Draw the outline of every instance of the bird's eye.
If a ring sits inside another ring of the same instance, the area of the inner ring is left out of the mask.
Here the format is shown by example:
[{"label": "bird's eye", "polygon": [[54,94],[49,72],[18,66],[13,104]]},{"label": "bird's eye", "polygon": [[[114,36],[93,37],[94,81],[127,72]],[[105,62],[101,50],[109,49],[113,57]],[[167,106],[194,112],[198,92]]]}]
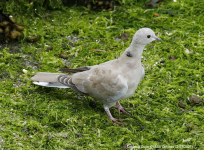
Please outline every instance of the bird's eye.
[{"label": "bird's eye", "polygon": [[150,38],[152,36],[148,35],[147,34],[147,38]]}]

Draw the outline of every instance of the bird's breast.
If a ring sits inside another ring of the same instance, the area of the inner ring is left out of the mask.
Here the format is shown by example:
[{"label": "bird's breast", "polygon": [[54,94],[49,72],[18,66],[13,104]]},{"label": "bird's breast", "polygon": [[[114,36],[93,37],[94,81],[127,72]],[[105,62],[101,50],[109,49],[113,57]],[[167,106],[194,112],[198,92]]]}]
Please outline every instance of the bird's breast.
[{"label": "bird's breast", "polygon": [[134,70],[134,68],[130,73],[130,71],[125,73],[125,78],[129,79],[127,81],[128,86],[128,90],[126,94],[122,99],[128,98],[128,97],[132,96],[137,88],[138,84],[139,84],[141,79],[143,78],[144,74],[144,68],[141,66]]}]

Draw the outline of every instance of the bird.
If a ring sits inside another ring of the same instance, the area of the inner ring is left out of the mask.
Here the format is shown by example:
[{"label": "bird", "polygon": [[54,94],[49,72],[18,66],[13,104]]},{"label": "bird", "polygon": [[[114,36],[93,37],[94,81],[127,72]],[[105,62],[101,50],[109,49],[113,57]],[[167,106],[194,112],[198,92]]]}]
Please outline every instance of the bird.
[{"label": "bird", "polygon": [[142,65],[141,60],[143,51],[146,45],[156,40],[161,41],[160,37],[157,37],[152,29],[148,28],[140,28],[134,35],[131,43],[129,46],[122,54],[119,58],[105,62],[101,64],[92,66],[87,66],[74,69],[62,68],[57,71],[69,72],[73,74],[59,73],[39,72],[34,75],[31,79],[34,84],[41,86],[49,87],[66,88],[70,88],[76,92],[89,96],[101,102],[111,122],[114,123],[114,122],[122,126],[124,123],[119,122],[118,119],[114,118],[110,112],[109,108],[113,107],[118,109],[119,116],[121,111],[126,114],[132,116],[120,105],[119,101],[127,98],[133,95],[138,86],[140,81],[145,75],[145,71]]}]

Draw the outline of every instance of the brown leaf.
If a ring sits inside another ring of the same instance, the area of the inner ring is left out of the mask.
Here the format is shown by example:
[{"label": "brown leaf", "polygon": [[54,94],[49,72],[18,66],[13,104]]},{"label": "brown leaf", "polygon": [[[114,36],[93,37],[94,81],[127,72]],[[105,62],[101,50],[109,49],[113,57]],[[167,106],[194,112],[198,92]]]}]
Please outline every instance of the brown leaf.
[{"label": "brown leaf", "polygon": [[104,50],[94,49],[95,52],[107,52]]},{"label": "brown leaf", "polygon": [[178,105],[179,107],[185,109],[185,104],[181,102],[179,102]]},{"label": "brown leaf", "polygon": [[176,59],[172,54],[171,56],[170,54],[169,59],[174,61]]},{"label": "brown leaf", "polygon": [[197,96],[194,95],[190,97],[190,99],[191,103],[198,104],[201,102],[204,102],[203,100],[202,100]]},{"label": "brown leaf", "polygon": [[127,39],[131,36],[127,33],[123,33],[120,38],[124,40],[129,40]]},{"label": "brown leaf", "polygon": [[38,40],[38,36],[33,36],[35,37],[30,37],[29,36],[28,41],[34,43],[32,42],[37,42]]}]

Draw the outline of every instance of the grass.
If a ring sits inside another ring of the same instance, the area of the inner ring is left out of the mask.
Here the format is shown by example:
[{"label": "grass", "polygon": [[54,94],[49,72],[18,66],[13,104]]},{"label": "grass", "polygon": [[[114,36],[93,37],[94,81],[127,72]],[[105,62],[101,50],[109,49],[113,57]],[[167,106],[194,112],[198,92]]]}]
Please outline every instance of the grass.
[{"label": "grass", "polygon": [[[176,149],[203,149],[204,145],[204,115],[203,103],[197,104],[188,103],[190,95],[196,95],[203,99],[204,90],[203,86],[204,42],[204,1],[177,0],[177,2],[169,1],[160,2],[158,7],[148,10],[141,1],[131,6],[129,2],[121,6],[116,6],[115,11],[111,12],[104,11],[94,12],[82,7],[62,8],[58,10],[48,10],[31,7],[26,14],[18,7],[12,2],[6,6],[5,12],[11,13],[18,22],[24,25],[23,38],[19,39],[20,45],[12,42],[1,49],[0,56],[0,148],[4,150],[33,149],[123,149],[124,144],[130,144],[137,149],[153,149],[162,145]],[[146,74],[133,96],[120,102],[125,107],[130,109],[131,117],[122,114],[118,116],[116,109],[111,109],[113,116],[122,119],[126,125],[122,126],[110,122],[100,102],[96,101],[96,108],[89,107],[89,102],[93,98],[76,95],[72,90],[41,87],[33,85],[30,79],[36,72],[56,72],[57,69],[65,66],[65,62],[71,62],[70,68],[99,64],[119,57],[122,52],[128,47],[136,30],[143,27],[148,27],[154,30],[157,36],[161,38],[163,42],[154,42],[148,45],[143,53],[143,62]],[[114,40],[124,33],[130,34],[130,39],[121,41]],[[39,40],[35,43],[28,43],[26,39],[30,36],[38,36]],[[66,36],[76,37],[80,40],[72,46]],[[183,109],[178,106],[179,101],[183,102],[187,109],[195,110],[182,112]],[[99,49],[107,51],[98,53],[91,50]],[[62,53],[66,55],[66,59],[58,57]],[[176,60],[170,60],[169,55],[175,56]],[[47,50],[50,45],[54,50]],[[153,15],[158,13],[158,17]],[[23,72],[24,68],[28,72]]]}]

